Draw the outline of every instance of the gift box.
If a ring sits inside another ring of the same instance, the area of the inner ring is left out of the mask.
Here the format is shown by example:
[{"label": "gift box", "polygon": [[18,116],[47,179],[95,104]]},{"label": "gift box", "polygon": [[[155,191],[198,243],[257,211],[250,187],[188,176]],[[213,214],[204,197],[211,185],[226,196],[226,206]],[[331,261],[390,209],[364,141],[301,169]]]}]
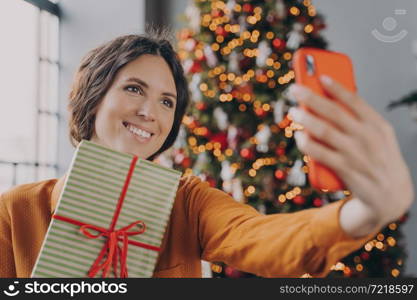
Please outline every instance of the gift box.
[{"label": "gift box", "polygon": [[32,277],[92,277],[151,277],[159,254],[160,248],[175,198],[181,173],[146,160],[139,159],[134,155],[118,152],[89,141],[83,140],[77,148],[59,200],[40,252],[32,273]]}]

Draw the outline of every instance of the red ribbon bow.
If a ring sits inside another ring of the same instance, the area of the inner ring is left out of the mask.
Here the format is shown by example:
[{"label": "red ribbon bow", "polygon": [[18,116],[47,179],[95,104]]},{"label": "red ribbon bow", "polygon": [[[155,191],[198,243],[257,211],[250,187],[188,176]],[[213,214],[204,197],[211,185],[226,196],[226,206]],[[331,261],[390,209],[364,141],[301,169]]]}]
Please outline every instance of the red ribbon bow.
[{"label": "red ribbon bow", "polygon": [[[80,230],[87,238],[95,239],[103,236],[107,238],[106,242],[103,246],[98,256],[89,271],[88,276],[93,277],[101,270],[103,270],[102,277],[106,277],[108,271],[112,264],[115,277],[117,277],[117,269],[119,259],[121,264],[120,277],[123,278],[128,277],[128,273],[126,264],[128,244],[132,244],[136,246],[155,251],[160,251],[159,247],[135,241],[128,240],[128,236],[142,234],[146,228],[145,223],[141,221],[134,222],[129,225],[117,230],[114,229],[120,213],[130,180],[134,170],[138,157],[134,156],[131,162],[130,167],[113,216],[109,230],[104,228],[86,223],[63,216],[54,214],[52,218],[80,226]],[[136,231],[128,231],[136,225],[140,225],[140,230]],[[99,232],[97,235],[92,234],[88,231],[90,229]],[[123,246],[121,249],[118,244],[119,240],[123,242]],[[108,256],[102,264],[101,262],[105,256]]]},{"label": "red ribbon bow", "polygon": [[[102,277],[106,277],[109,269],[113,262],[113,269],[115,277],[117,278],[118,261],[120,260],[120,278],[124,278],[128,277],[128,273],[126,265],[128,246],[128,236],[142,234],[146,229],[145,223],[141,221],[137,221],[116,231],[111,231],[104,228],[88,224],[81,226],[79,230],[88,238],[95,239],[104,236],[108,238],[100,253],[90,269],[88,276],[92,279],[102,269]],[[139,224],[140,230],[136,231],[128,231],[133,227]],[[94,235],[89,232],[90,229],[99,232],[98,234]],[[124,243],[122,249],[118,243],[120,240]],[[107,257],[104,262],[100,264],[105,257],[106,255]]]}]

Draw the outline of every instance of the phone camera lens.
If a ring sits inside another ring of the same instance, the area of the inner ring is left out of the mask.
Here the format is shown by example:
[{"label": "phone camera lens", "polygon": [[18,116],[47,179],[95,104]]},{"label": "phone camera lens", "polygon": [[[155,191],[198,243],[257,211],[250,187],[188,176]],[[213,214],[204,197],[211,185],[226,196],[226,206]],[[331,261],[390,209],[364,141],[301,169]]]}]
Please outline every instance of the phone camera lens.
[{"label": "phone camera lens", "polygon": [[306,61],[307,73],[311,76],[313,76],[315,73],[314,59],[312,55],[306,55]]}]

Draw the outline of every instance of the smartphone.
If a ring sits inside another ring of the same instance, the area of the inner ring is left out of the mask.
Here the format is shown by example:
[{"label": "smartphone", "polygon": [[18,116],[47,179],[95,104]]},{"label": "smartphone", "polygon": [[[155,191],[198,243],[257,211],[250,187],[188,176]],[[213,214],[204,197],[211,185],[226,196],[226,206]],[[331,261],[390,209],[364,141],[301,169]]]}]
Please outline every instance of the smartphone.
[{"label": "smartphone", "polygon": [[[336,101],[329,94],[325,92],[319,79],[320,75],[327,75],[343,85],[346,89],[356,93],[357,90],[354,77],[353,65],[349,57],[345,54],[316,48],[315,48],[304,47],[299,49],[294,53],[293,60],[293,67],[295,75],[295,79],[296,83],[306,86],[314,92],[327,98],[331,101]],[[312,187],[325,191],[333,192],[346,189],[345,185],[341,179],[331,169],[309,157],[307,164],[308,168],[308,178]],[[309,109],[301,104],[301,109]],[[326,144],[326,141],[318,141],[321,143]]]}]

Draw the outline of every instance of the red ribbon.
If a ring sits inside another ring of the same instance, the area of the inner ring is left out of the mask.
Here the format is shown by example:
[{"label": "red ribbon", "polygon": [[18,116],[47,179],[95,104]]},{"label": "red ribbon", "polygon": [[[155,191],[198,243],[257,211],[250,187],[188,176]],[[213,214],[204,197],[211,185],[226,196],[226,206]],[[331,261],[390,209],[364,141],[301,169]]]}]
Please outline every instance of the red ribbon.
[{"label": "red ribbon", "polygon": [[[113,271],[116,278],[118,277],[117,271],[119,261],[120,263],[120,278],[124,278],[128,277],[128,273],[126,264],[128,247],[129,244],[156,251],[160,251],[159,247],[154,246],[147,244],[129,240],[128,236],[143,234],[147,228],[143,221],[136,221],[118,230],[115,230],[115,226],[117,222],[134,168],[138,157],[134,156],[131,163],[130,168],[120,195],[109,230],[104,228],[75,220],[67,217],[54,214],[52,218],[80,226],[80,232],[89,238],[94,239],[101,237],[106,237],[107,239],[95,261],[89,270],[88,277],[93,278],[102,269],[102,277],[105,278],[111,266],[113,266]],[[139,226],[140,229],[136,231],[128,231],[135,226]],[[88,231],[93,230],[99,233],[95,235]],[[123,242],[123,247],[118,246],[119,241]]]}]

